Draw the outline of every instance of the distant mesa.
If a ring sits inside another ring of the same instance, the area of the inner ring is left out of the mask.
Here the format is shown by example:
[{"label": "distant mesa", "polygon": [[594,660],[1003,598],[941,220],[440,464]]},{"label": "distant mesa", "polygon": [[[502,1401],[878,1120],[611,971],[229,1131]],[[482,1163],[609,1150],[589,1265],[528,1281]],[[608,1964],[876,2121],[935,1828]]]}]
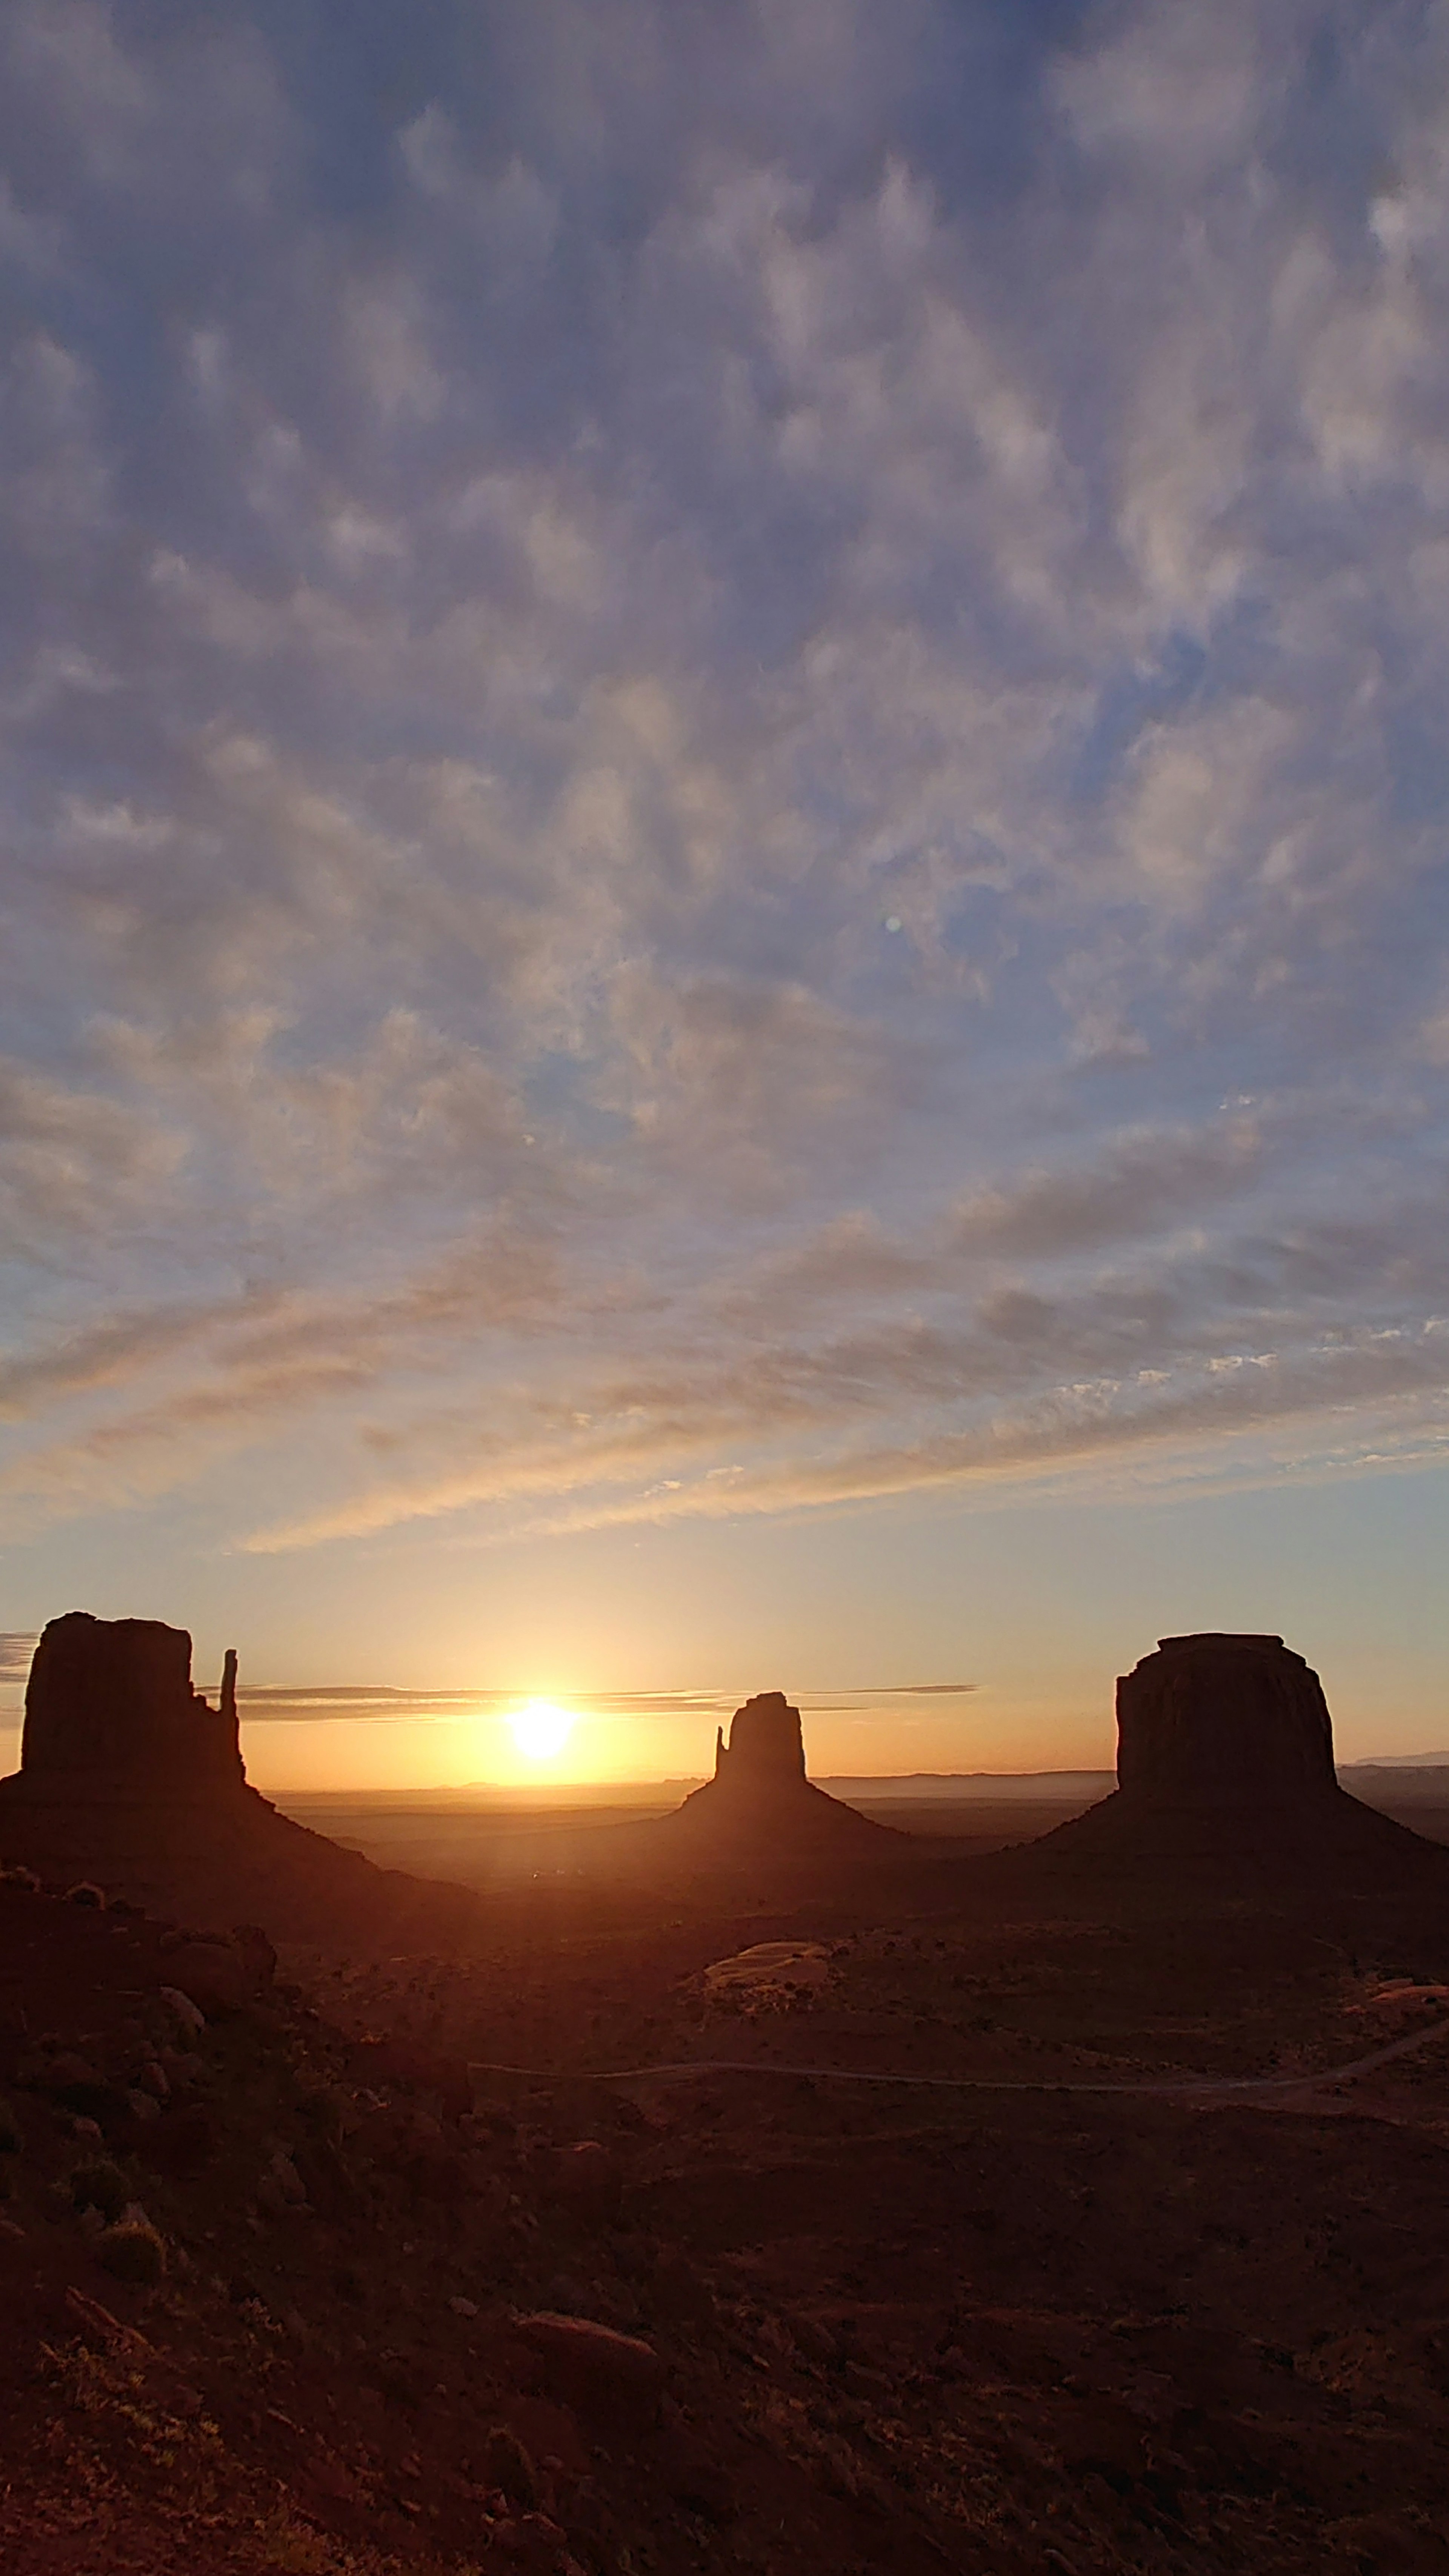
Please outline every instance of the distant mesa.
[{"label": "distant mesa", "polygon": [[779,1691],[753,1695],[733,1716],[728,1743],[722,1726],[717,1729],[714,1785],[726,1785],[747,1795],[765,1787],[768,1792],[782,1784],[806,1781],[806,1766],[800,1712]]},{"label": "distant mesa", "polygon": [[1136,1806],[1283,1807],[1338,1794],[1330,1717],[1319,1676],[1276,1635],[1204,1633],[1166,1639],[1117,1683],[1118,1790]]},{"label": "distant mesa", "polygon": [[229,1650],[217,1709],[192,1687],[190,1635],[157,1621],[125,1619],[109,1623],[78,1610],[50,1622],[37,1644],[27,1685],[21,1771],[0,1787],[5,1805],[67,1801],[84,1782],[88,1795],[166,1804],[221,1800],[245,1788],[236,1705],[236,1654]]},{"label": "distant mesa", "polygon": [[103,1620],[76,1610],[49,1622],[36,1646],[27,1687],[20,1771],[0,1780],[0,1860],[25,1863],[51,1883],[95,1882],[105,1890],[200,1927],[228,1927],[243,1919],[298,1936],[336,1924],[354,1901],[378,1916],[385,1894],[422,1886],[375,1869],[369,1862],[284,1817],[246,1781],[239,1739],[235,1652],[227,1652],[217,1706],[192,1687],[190,1634],[152,1619]]},{"label": "distant mesa", "polygon": [[1117,1683],[1118,1792],[1011,1857],[1039,1861],[1054,1869],[1100,1870],[1107,1876],[1153,1866],[1198,1868],[1216,1877],[1298,1872],[1328,1865],[1372,1877],[1397,1867],[1449,1869],[1445,1852],[1350,1796],[1337,1782],[1329,1711],[1319,1676],[1276,1635],[1209,1632],[1165,1639]]},{"label": "distant mesa", "polygon": [[906,1839],[825,1793],[807,1778],[800,1712],[778,1690],[752,1696],[734,1713],[727,1740],[723,1728],[718,1729],[714,1778],[692,1793],[677,1812],[647,1829],[652,1836],[687,1845],[700,1856],[762,1861],[808,1854],[888,1852]]}]

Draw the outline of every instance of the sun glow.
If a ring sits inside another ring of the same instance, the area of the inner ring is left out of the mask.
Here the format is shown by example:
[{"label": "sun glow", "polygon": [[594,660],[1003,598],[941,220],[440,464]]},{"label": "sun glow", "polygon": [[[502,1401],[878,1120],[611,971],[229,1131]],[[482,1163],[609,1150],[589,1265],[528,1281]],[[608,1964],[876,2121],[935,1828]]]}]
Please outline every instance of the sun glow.
[{"label": "sun glow", "polygon": [[510,1718],[511,1730],[519,1753],[528,1761],[541,1762],[553,1759],[562,1751],[568,1740],[574,1724],[573,1716],[550,1701],[535,1698],[527,1703]]}]

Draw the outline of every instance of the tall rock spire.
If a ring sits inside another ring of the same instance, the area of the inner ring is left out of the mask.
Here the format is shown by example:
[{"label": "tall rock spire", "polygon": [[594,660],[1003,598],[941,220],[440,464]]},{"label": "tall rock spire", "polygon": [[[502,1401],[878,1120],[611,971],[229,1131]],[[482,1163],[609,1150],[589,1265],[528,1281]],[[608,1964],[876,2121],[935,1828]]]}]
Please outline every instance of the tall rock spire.
[{"label": "tall rock spire", "polygon": [[807,1777],[801,1713],[779,1690],[752,1695],[735,1713],[728,1730],[717,1727],[714,1777],[649,1833],[688,1845],[692,1866],[713,1856],[737,1864],[765,1865],[805,1854],[820,1860],[834,1850],[886,1854],[900,1846],[903,1838],[817,1788]]}]

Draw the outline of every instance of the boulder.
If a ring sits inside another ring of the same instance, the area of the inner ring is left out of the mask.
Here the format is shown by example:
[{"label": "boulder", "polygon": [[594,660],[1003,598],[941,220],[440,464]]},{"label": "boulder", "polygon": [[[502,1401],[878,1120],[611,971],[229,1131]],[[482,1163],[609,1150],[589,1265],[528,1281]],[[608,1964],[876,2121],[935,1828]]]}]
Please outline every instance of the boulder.
[{"label": "boulder", "polygon": [[244,2010],[256,1997],[263,1980],[253,1962],[227,1939],[184,1939],[164,1952],[167,1977],[175,1982],[167,1991],[180,1991],[208,2021],[228,2017]]},{"label": "boulder", "polygon": [[640,2424],[654,2421],[663,2384],[663,2365],[653,2345],[594,2320],[539,2311],[516,2318],[513,2331],[540,2359],[550,2394],[580,2412]]},{"label": "boulder", "polygon": [[192,2041],[200,2037],[206,2027],[206,2016],[192,1997],[173,1985],[167,1984],[158,1988],[158,2001],[164,2008],[179,2034]]},{"label": "boulder", "polygon": [[257,2206],[270,2216],[280,2216],[307,2207],[307,2192],[292,2158],[285,2148],[277,2147],[258,2183],[256,2193]]},{"label": "boulder", "polygon": [[482,2483],[502,2493],[511,2505],[525,2511],[536,2509],[539,2502],[539,2486],[533,2462],[526,2447],[508,2427],[499,2424],[489,2432],[484,2447],[481,2468]]}]

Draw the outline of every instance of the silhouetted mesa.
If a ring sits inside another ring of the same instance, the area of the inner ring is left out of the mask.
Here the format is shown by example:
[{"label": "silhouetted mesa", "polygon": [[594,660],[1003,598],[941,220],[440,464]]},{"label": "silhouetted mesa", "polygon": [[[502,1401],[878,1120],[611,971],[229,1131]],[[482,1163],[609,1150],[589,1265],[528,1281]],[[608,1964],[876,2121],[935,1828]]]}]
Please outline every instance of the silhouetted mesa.
[{"label": "silhouetted mesa", "polygon": [[1449,1854],[1352,1798],[1337,1782],[1330,1717],[1319,1676],[1277,1636],[1210,1632],[1166,1639],[1117,1683],[1118,1792],[1016,1856],[1056,1867],[1129,1875],[1194,1863],[1219,1878],[1331,1866],[1374,1878],[1398,1868],[1449,1871]]},{"label": "silhouetted mesa", "polygon": [[807,1778],[800,1712],[779,1691],[753,1695],[734,1715],[728,1738],[718,1729],[714,1778],[687,1798],[676,1814],[649,1829],[651,1833],[691,1844],[703,1855],[715,1848],[724,1856],[763,1862],[800,1853],[823,1854],[843,1848],[886,1850],[905,1839],[817,1788]]},{"label": "silhouetted mesa", "polygon": [[37,1645],[27,1685],[21,1773],[0,1787],[0,1799],[67,1800],[85,1783],[87,1795],[170,1803],[217,1798],[245,1787],[235,1700],[236,1656],[228,1653],[221,1708],[215,1709],[191,1685],[191,1636],[160,1622],[129,1618],[109,1623],[77,1610],[49,1623]]},{"label": "silhouetted mesa", "polygon": [[807,1779],[800,1711],[787,1702],[782,1692],[770,1692],[753,1696],[734,1714],[728,1745],[722,1727],[717,1728],[715,1783],[726,1780],[744,1787]]},{"label": "silhouetted mesa", "polygon": [[1136,1802],[1164,1806],[1281,1806],[1337,1791],[1330,1718],[1319,1677],[1277,1636],[1207,1633],[1166,1639],[1116,1685],[1119,1791]]},{"label": "silhouetted mesa", "polygon": [[111,1622],[75,1611],[49,1623],[36,1646],[27,1688],[21,1770],[0,1781],[0,1858],[26,1863],[51,1884],[93,1880],[108,1891],[203,1927],[253,1920],[280,1934],[331,1921],[354,1895],[375,1914],[389,1886],[399,1893],[410,1884],[285,1818],[247,1782],[239,1743],[235,1653],[228,1651],[217,1708],[191,1686],[191,1636],[160,1622],[134,1619]]}]

